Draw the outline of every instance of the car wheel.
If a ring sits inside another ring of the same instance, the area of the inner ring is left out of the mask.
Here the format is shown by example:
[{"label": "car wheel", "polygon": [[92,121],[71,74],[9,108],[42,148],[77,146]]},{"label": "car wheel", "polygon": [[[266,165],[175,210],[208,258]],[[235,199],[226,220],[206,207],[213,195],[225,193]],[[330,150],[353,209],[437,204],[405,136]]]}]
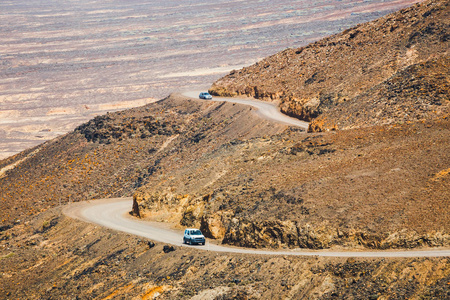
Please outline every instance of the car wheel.
[{"label": "car wheel", "polygon": [[192,245],[191,239],[189,239],[188,242],[189,245]]},{"label": "car wheel", "polygon": [[203,242],[202,245],[205,245],[205,242]]}]

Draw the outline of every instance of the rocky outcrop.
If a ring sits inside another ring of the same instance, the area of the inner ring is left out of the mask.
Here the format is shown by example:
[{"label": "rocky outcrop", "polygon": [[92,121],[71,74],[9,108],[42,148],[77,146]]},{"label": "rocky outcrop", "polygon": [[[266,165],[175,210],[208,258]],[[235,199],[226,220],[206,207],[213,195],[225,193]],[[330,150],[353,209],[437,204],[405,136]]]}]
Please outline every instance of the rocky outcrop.
[{"label": "rocky outcrop", "polygon": [[[445,87],[448,83],[448,72],[436,72],[438,80],[430,83],[436,88],[426,87],[428,77],[408,77],[407,74],[415,71],[407,68],[432,60],[437,60],[448,57],[450,46],[449,20],[450,16],[450,5],[448,1],[434,1],[428,0],[371,22],[365,23],[301,48],[284,50],[253,65],[231,73],[215,82],[210,89],[211,94],[224,96],[247,95],[266,101],[277,102],[281,111],[291,116],[308,121],[314,120],[330,111],[334,112],[311,125],[310,131],[326,131],[336,127],[337,118],[342,124],[336,128],[379,125],[379,119],[388,123],[416,120],[416,111],[421,117],[432,118],[435,108],[441,111],[439,102],[444,106],[450,104],[442,102],[442,96],[449,98]],[[365,113],[361,110],[373,102],[371,97],[385,83],[388,91],[385,104],[379,102],[377,108]],[[399,87],[407,86],[413,89],[413,93],[406,94],[400,89],[391,89],[389,84]],[[409,107],[406,119],[401,107]],[[420,92],[437,91],[423,97]],[[345,104],[348,102],[363,104],[354,106]],[[398,104],[391,106],[393,96]],[[448,69],[448,62],[443,62],[444,68]],[[395,82],[386,82],[394,76]],[[412,81],[419,81],[419,86]],[[424,107],[428,112],[422,113]]]},{"label": "rocky outcrop", "polygon": [[181,225],[187,227],[197,227],[198,225],[199,219],[200,221],[204,214],[204,205],[201,201],[197,201],[192,202],[185,206],[183,208],[182,214],[180,222]]},{"label": "rocky outcrop", "polygon": [[133,201],[132,208],[131,215],[133,215],[140,218],[141,216],[139,206],[137,200],[135,196],[133,196]]},{"label": "rocky outcrop", "polygon": [[233,218],[225,234],[223,241],[224,244],[231,244],[244,247],[258,248],[262,247],[275,248],[279,248],[282,246],[295,247],[298,243],[298,233],[296,224],[289,221],[281,221],[277,220],[273,221],[253,222],[245,220],[241,220],[237,218]]},{"label": "rocky outcrop", "polygon": [[424,246],[444,246],[450,244],[450,235],[439,232],[434,232],[421,235],[415,232],[403,230],[399,232],[387,233],[383,235],[360,229],[353,229],[345,230],[336,228],[325,223],[319,224],[301,224],[288,220],[284,221],[276,220],[253,221],[246,219],[233,217],[234,211],[208,212],[206,208],[209,196],[194,197],[189,195],[178,195],[167,192],[150,194],[135,193],[133,200],[133,214],[137,216],[143,216],[151,219],[163,216],[165,220],[187,227],[199,227],[206,237],[221,240],[225,244],[254,248],[282,248],[287,247],[292,248],[325,249],[336,245],[348,247],[362,247],[376,249],[414,248]]},{"label": "rocky outcrop", "polygon": [[81,125],[74,130],[80,133],[90,142],[97,142],[103,144],[109,144],[115,140],[122,140],[128,138],[132,138],[139,137],[143,139],[155,135],[164,135],[169,136],[179,133],[179,126],[175,124],[159,120],[150,115],[144,116],[138,118],[134,117],[125,118],[123,119],[113,118],[108,115],[101,116],[98,116],[86,123]]},{"label": "rocky outcrop", "polygon": [[133,214],[136,215],[135,211],[139,212],[141,217],[158,220],[161,218],[175,224],[179,224],[186,227],[200,227],[200,223],[205,213],[205,196],[197,197],[190,195],[181,195],[168,191],[152,193],[150,192],[136,192],[133,197]]},{"label": "rocky outcrop", "polygon": [[334,246],[359,247],[374,249],[404,249],[421,247],[426,246],[431,247],[446,246],[450,246],[450,235],[442,232],[432,232],[424,234],[420,234],[414,231],[402,230],[403,231],[381,234],[376,234],[367,230],[359,229],[350,229],[346,230],[334,228],[325,223],[316,225],[308,224],[301,225],[292,221],[251,221],[243,219],[233,218],[229,224],[222,243],[244,247],[259,248],[263,247],[270,248],[282,248],[286,247],[293,248],[324,249]]},{"label": "rocky outcrop", "polygon": [[226,227],[229,223],[230,217],[233,212],[223,212],[221,211],[216,213],[210,214],[206,214],[202,216],[200,224],[200,228],[205,237],[221,240],[225,237],[226,231]]},{"label": "rocky outcrop", "polygon": [[211,197],[210,193],[202,196],[182,195],[178,195],[167,191],[158,193],[138,192],[133,195],[133,206],[132,215],[139,216],[151,219],[158,219],[160,215],[165,219],[185,227],[198,227],[206,237],[216,239],[222,240],[224,236],[232,215],[233,211],[222,211],[211,213],[206,211],[207,204]]}]

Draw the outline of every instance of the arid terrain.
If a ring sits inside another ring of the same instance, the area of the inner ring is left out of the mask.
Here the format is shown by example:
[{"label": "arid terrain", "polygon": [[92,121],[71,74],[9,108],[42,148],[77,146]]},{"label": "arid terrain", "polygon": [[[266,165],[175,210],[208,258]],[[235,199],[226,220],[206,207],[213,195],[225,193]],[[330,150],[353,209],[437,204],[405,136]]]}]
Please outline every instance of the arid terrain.
[{"label": "arid terrain", "polygon": [[233,69],[238,69],[286,48],[303,46],[322,37],[339,32],[356,24],[370,20],[418,1],[415,0],[383,1],[379,0],[361,1],[289,1],[285,0],[265,1],[212,1],[198,0],[186,2],[174,1],[94,1],[90,0],[72,1],[1,1],[0,6],[0,136],[0,160],[72,130],[81,123],[103,113],[139,106],[167,96],[172,92],[209,87],[212,82]]},{"label": "arid terrain", "polygon": [[[342,51],[334,51],[327,66],[321,65],[314,60],[305,68],[306,62],[286,57],[286,53],[316,53],[316,57],[332,51],[339,40],[353,30],[360,31],[365,38],[364,43],[355,42],[353,55],[360,54],[351,68],[361,68],[369,59],[361,52],[377,54],[380,43],[390,50],[390,55],[380,56],[382,62],[401,56],[405,49],[397,45],[403,43],[402,39],[374,40],[374,32],[396,32],[387,28],[395,27],[411,44],[405,48],[418,48],[421,54],[400,69],[380,84],[374,79],[376,74],[382,78],[384,67],[373,68],[371,77],[364,73],[348,73],[352,80],[342,79],[337,85],[338,75],[319,80],[318,90],[333,91],[337,86],[344,91],[358,86],[359,94],[345,101],[339,101],[326,96],[318,102],[315,113],[308,115],[304,113],[312,99],[302,106],[298,103],[298,112],[287,111],[310,120],[316,115],[310,126],[310,131],[336,131],[317,135],[286,131],[269,139],[253,139],[231,145],[195,160],[195,164],[178,163],[168,179],[150,182],[135,193],[136,202],[151,214],[170,211],[170,218],[185,226],[199,226],[212,237],[222,239],[226,243],[250,247],[287,247],[327,248],[334,245],[386,248],[449,245],[449,178],[448,133],[450,100],[449,45],[448,35],[450,6],[447,1],[422,3],[310,45],[303,49],[284,51],[255,65],[233,73],[216,82],[210,90],[227,94],[242,94],[247,92],[262,99],[276,101],[275,95],[286,95],[297,87],[299,93],[308,93],[294,85],[297,70],[315,72],[317,68],[333,66],[336,74],[341,70]],[[281,98],[279,106],[292,105],[293,98]],[[275,89],[270,95],[264,92],[264,87]],[[416,46],[412,41],[420,42],[424,47]],[[284,81],[285,87],[276,84]]]},{"label": "arid terrain", "polygon": [[358,259],[278,257],[212,253],[175,246],[173,250],[167,245],[123,234],[62,216],[59,203],[106,197],[132,195],[137,188],[136,199],[145,198],[140,204],[142,217],[171,223],[174,227],[199,226],[210,236],[216,235],[220,243],[221,228],[225,243],[253,247],[284,248],[293,247],[353,249],[415,248],[448,246],[448,162],[449,120],[313,134],[261,120],[249,107],[187,99],[179,95],[168,99],[140,108],[96,118],[71,133],[3,162],[20,161],[16,167],[6,172],[2,180],[2,227],[0,249],[2,261],[0,284],[5,299],[20,297],[49,299],[63,297],[87,299],[150,299],[157,294],[162,299],[239,299],[298,298],[323,299],[384,297],[390,299],[425,298],[444,299],[449,295],[450,263],[447,258]]},{"label": "arid terrain", "polygon": [[209,91],[216,95],[249,95],[263,100],[277,102],[284,113],[301,119],[311,121],[310,131],[317,131],[352,128],[401,122],[411,122],[424,119],[448,117],[449,113],[450,75],[449,71],[450,27],[450,5],[448,1],[429,1],[424,4],[413,6],[373,21],[359,25],[301,48],[288,49],[267,58],[241,70],[232,72],[215,83]]},{"label": "arid terrain", "polygon": [[[358,26],[304,47],[285,50],[265,59],[261,63],[235,71],[216,82],[210,89],[225,94],[241,93],[235,84],[255,82],[270,83],[273,94],[254,93],[258,98],[275,102],[292,115],[300,116],[305,107],[302,101],[290,106],[292,98],[282,98],[306,81],[292,79],[298,70],[307,73],[324,67],[319,61],[327,59],[330,65],[343,66],[339,55],[321,56],[335,49],[334,40],[340,38],[353,48],[353,69],[361,69],[373,54],[373,61],[396,60],[405,48],[389,35],[402,31],[414,43],[420,43],[424,52],[385,74],[382,67],[373,67],[371,78],[363,72],[343,76],[342,80],[311,75],[307,81],[325,91],[354,91],[346,101],[336,101],[333,97],[318,98],[316,114],[307,117],[313,121],[308,131],[261,118],[252,107],[240,104],[193,99],[178,93],[140,107],[100,115],[78,126],[72,131],[0,161],[0,299],[357,299],[446,299],[450,297],[450,258],[345,258],[301,257],[215,253],[204,247],[180,247],[133,236],[67,217],[62,212],[63,206],[75,202],[99,198],[134,197],[130,212],[136,221],[158,221],[171,228],[200,227],[211,242],[240,247],[289,250],[293,248],[364,251],[390,251],[414,249],[450,249],[450,131],[448,85],[448,0],[425,2]],[[311,61],[282,65],[284,57],[310,54]],[[279,23],[267,21],[267,28],[290,28],[289,17],[284,15]],[[208,77],[187,77],[200,86],[217,74]],[[376,50],[383,42],[390,50],[379,56]],[[352,42],[365,36],[373,37],[372,42]],[[242,92],[262,91],[260,84]],[[365,2],[359,4],[375,9],[377,3]],[[127,101],[133,98],[134,91],[123,93]],[[265,72],[259,66],[267,61],[271,63]],[[361,82],[361,89],[356,92],[353,82]],[[330,7],[316,2],[318,8],[326,10]],[[382,23],[395,29],[385,32]],[[120,101],[121,93],[110,96]],[[177,83],[181,77],[169,77]],[[361,31],[350,39],[355,29]],[[261,11],[260,18],[270,17]],[[344,0],[335,4],[348,5]],[[128,72],[134,68],[122,66]]]},{"label": "arid terrain", "polygon": [[218,299],[399,299],[448,299],[450,277],[449,258],[356,259],[350,258],[333,258],[244,255],[208,252],[197,248],[175,247],[171,248],[166,245],[149,241],[62,216],[59,209],[51,209],[30,219],[29,223],[16,226],[3,235],[0,244],[0,299],[7,299]]}]

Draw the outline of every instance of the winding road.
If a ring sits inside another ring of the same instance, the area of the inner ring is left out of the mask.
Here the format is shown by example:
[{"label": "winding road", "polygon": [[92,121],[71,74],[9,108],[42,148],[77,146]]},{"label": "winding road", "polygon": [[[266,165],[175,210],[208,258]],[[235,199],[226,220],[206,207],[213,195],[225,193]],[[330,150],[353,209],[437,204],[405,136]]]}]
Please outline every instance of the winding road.
[{"label": "winding road", "polygon": [[[63,213],[70,217],[120,231],[147,238],[159,242],[186,247],[199,247],[196,249],[219,252],[268,255],[322,256],[327,257],[439,257],[446,257],[450,256],[450,249],[433,249],[398,251],[393,250],[387,251],[344,251],[322,250],[315,251],[299,249],[275,251],[241,248],[230,246],[219,245],[211,241],[207,241],[206,246],[191,246],[182,244],[183,232],[180,230],[172,230],[167,224],[144,221],[140,220],[129,215],[132,205],[132,198],[116,198],[82,202],[69,204],[63,209]],[[300,120],[289,117],[281,113],[275,105],[271,103],[242,98],[230,98],[214,97],[213,101],[224,101],[243,104],[257,108],[257,113],[263,118],[288,125],[300,127],[304,129],[308,129],[308,123]],[[188,97],[197,98],[200,92],[194,91],[183,93],[183,95]]]},{"label": "winding road", "polygon": [[[204,100],[207,101],[222,101],[247,105],[251,106],[257,109],[257,114],[264,119],[269,120],[288,125],[302,128],[306,130],[308,129],[309,123],[295,118],[290,117],[280,112],[277,106],[273,103],[261,101],[255,99],[247,98],[239,98],[213,97],[213,100]],[[198,95],[200,94],[200,91],[190,91],[182,93],[182,95],[192,98],[198,99]]]},{"label": "winding road", "polygon": [[434,249],[418,250],[396,251],[392,250],[388,251],[347,251],[317,250],[317,251],[298,249],[275,251],[241,248],[216,244],[208,240],[205,246],[191,246],[182,244],[183,231],[170,229],[167,224],[144,221],[140,220],[129,215],[132,205],[132,198],[118,198],[114,199],[107,199],[88,201],[69,204],[63,210],[64,214],[70,217],[120,231],[147,238],[152,240],[158,242],[186,247],[194,247],[201,250],[220,252],[268,255],[322,256],[327,257],[412,257],[445,257],[450,256],[450,249]]}]

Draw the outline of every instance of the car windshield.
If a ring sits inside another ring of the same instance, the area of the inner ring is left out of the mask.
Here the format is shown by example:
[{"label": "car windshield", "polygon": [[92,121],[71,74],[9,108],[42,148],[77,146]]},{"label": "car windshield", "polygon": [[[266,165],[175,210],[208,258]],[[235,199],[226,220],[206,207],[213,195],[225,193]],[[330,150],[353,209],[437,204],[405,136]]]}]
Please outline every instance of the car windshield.
[{"label": "car windshield", "polygon": [[202,235],[201,231],[199,230],[193,230],[189,233],[191,233],[191,235]]}]

